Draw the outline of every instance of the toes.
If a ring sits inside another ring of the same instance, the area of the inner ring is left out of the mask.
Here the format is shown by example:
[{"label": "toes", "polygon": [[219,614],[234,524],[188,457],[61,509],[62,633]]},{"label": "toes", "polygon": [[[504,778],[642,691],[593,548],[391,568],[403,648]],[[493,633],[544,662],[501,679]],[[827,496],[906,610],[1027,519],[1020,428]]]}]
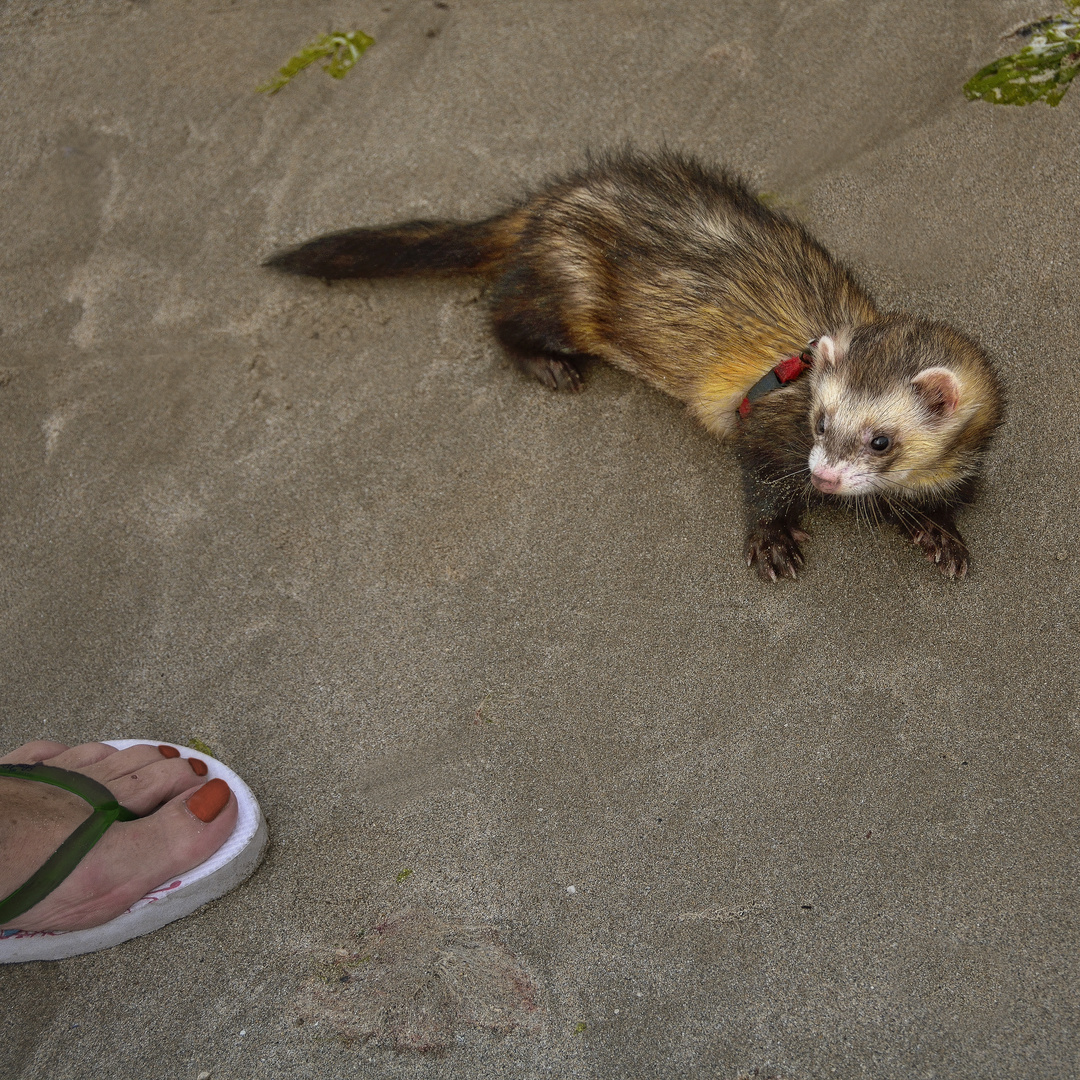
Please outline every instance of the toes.
[{"label": "toes", "polygon": [[939,564],[941,569],[951,580],[963,580],[966,576],[968,568],[968,559],[966,553],[953,549],[946,553],[947,557]]},{"label": "toes", "polygon": [[47,761],[50,765],[71,770],[81,771],[117,753],[116,748],[99,742],[82,744],[63,751]]},{"label": "toes", "polygon": [[205,766],[197,759],[186,759],[177,752],[175,757],[165,757],[156,744],[139,744],[122,750],[100,743],[89,743],[70,748],[60,742],[36,741],[27,744],[0,759],[0,763],[31,763],[45,761],[57,767],[81,772],[105,785],[122,805],[137,814],[147,814],[198,782],[200,776],[205,775]]},{"label": "toes", "polygon": [[576,368],[569,362],[553,358],[546,361],[545,365],[551,377],[550,387],[563,392],[579,392],[582,385],[580,375]]},{"label": "toes", "polygon": [[948,535],[927,530],[922,530],[912,535],[913,543],[922,551],[927,561],[933,563],[950,579],[961,580],[967,576],[969,556],[963,543]]},{"label": "toes", "polygon": [[14,751],[0,757],[0,764],[29,764],[41,762],[55,757],[70,749],[66,744],[45,740],[38,740],[23,745]]},{"label": "toes", "polygon": [[582,387],[582,380],[580,374],[574,366],[568,363],[560,363],[561,370],[557,373],[556,379],[559,390],[576,393],[581,391]]},{"label": "toes", "polygon": [[555,375],[547,365],[538,364],[533,368],[532,373],[538,382],[551,390],[557,390],[558,386]]},{"label": "toes", "polygon": [[198,783],[199,779],[191,760],[180,757],[173,759],[163,759],[140,768],[135,772],[119,778],[109,785],[120,803],[137,814],[149,813],[162,804],[189,789],[193,783]]},{"label": "toes", "polygon": [[763,581],[771,583],[777,582],[781,576],[793,579],[797,579],[797,567],[795,562],[788,553],[776,546],[759,549],[750,555],[750,564],[755,566],[759,578]]},{"label": "toes", "polygon": [[760,579],[765,582],[776,582],[781,577],[797,580],[799,571],[805,566],[805,560],[798,545],[798,537],[807,535],[800,530],[766,531],[752,535],[747,546],[747,565],[755,569]]},{"label": "toes", "polygon": [[162,804],[189,789],[197,782],[202,763],[196,759],[188,759],[181,756],[165,757],[157,745],[138,745],[119,752],[95,766],[82,770],[107,786],[122,805],[138,814],[147,814]]},{"label": "toes", "polygon": [[162,755],[157,744],[139,743],[119,750],[82,770],[102,783],[110,785],[119,778],[143,768],[170,760]]},{"label": "toes", "polygon": [[520,361],[521,367],[549,389],[564,392],[578,392],[582,387],[582,380],[579,372],[572,362],[555,357],[533,357]]}]

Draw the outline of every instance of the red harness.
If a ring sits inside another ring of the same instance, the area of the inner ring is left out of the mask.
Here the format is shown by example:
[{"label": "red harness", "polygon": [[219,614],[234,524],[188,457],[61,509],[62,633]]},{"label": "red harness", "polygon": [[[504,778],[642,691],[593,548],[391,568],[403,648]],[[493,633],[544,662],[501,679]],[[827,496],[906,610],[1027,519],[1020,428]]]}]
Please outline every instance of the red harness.
[{"label": "red harness", "polygon": [[752,386],[740,404],[738,410],[740,418],[744,419],[748,417],[755,402],[766,394],[795,380],[811,367],[813,358],[812,350],[817,341],[815,338],[802,353],[790,356],[772,369]]}]

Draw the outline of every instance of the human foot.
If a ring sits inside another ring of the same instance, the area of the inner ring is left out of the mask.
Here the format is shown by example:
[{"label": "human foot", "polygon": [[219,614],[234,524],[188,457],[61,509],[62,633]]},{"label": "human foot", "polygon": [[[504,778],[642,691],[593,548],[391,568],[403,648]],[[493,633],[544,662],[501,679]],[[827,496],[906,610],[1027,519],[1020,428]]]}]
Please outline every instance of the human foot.
[{"label": "human foot", "polygon": [[[228,839],[237,821],[237,800],[224,780],[201,781],[207,770],[202,760],[183,758],[174,748],[142,743],[122,750],[97,742],[70,748],[61,743],[34,742],[0,758],[0,764],[41,763],[86,775],[106,786],[121,805],[142,816],[138,820],[114,823],[71,873],[55,889],[24,913],[0,925],[0,929],[66,931],[97,927],[117,917],[149,891],[205,861]],[[23,779],[0,778],[0,900],[21,886],[92,810],[82,798],[56,787]]]}]

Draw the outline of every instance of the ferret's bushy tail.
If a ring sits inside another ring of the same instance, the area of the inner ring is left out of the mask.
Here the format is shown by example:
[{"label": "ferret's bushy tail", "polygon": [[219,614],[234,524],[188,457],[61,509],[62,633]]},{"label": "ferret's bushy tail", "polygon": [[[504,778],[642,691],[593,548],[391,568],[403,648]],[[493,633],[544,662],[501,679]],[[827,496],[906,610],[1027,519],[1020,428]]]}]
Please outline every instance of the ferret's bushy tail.
[{"label": "ferret's bushy tail", "polygon": [[433,274],[483,273],[496,267],[512,241],[513,229],[505,216],[476,223],[416,221],[379,228],[358,228],[326,235],[271,256],[264,265],[294,274],[318,277],[327,280],[347,278],[369,278]]}]

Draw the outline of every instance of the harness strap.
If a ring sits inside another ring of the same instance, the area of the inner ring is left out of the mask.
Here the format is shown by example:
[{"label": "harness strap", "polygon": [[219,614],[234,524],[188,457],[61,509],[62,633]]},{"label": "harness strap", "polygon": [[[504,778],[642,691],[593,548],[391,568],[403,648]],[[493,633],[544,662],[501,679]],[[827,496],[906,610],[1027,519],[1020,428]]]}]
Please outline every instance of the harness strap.
[{"label": "harness strap", "polygon": [[740,418],[744,419],[748,417],[755,402],[769,393],[795,380],[812,366],[813,356],[812,350],[818,339],[813,339],[802,353],[790,356],[768,372],[752,386],[740,404],[738,410]]}]

